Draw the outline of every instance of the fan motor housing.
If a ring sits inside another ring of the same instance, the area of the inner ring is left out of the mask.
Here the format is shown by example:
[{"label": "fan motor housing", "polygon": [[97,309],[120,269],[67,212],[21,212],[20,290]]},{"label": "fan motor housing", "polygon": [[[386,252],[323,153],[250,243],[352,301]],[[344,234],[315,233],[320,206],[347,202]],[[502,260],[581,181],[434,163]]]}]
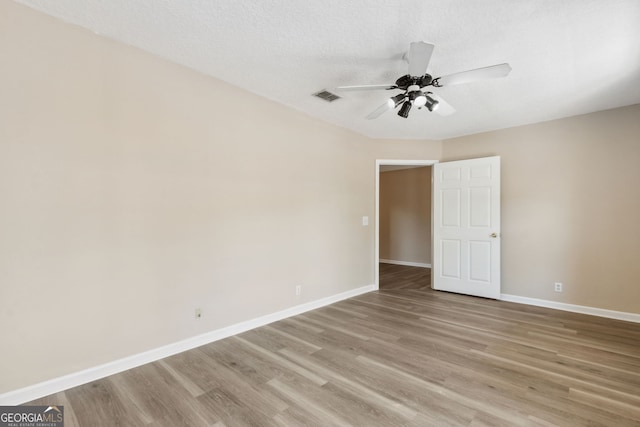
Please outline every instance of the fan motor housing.
[{"label": "fan motor housing", "polygon": [[421,76],[412,76],[408,74],[401,77],[396,80],[396,86],[401,89],[406,90],[411,86],[417,85],[421,88],[430,85],[432,82],[432,76],[428,74]]}]

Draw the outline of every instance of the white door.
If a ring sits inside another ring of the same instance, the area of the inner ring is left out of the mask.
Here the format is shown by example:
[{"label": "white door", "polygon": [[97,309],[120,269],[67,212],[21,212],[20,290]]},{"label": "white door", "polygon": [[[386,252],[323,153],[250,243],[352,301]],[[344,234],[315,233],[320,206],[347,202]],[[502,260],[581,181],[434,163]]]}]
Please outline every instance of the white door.
[{"label": "white door", "polygon": [[433,217],[433,289],[497,299],[500,297],[500,157],[483,158],[434,164],[433,175],[433,196],[434,200]]}]

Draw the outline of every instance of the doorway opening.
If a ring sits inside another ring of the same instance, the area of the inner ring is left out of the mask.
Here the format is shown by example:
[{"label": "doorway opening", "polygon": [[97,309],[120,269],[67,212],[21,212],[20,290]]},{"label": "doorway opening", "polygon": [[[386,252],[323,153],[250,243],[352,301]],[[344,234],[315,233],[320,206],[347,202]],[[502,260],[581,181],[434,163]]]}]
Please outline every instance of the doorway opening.
[{"label": "doorway opening", "polygon": [[[427,171],[423,169],[420,173],[408,171],[404,173],[398,172],[396,176],[406,175],[403,179],[413,180],[414,185],[428,190],[427,196],[430,200],[422,200],[423,204],[419,204],[420,200],[411,200],[411,194],[398,194],[399,200],[404,198],[406,211],[421,210],[422,213],[410,212],[404,212],[414,219],[406,218],[406,223],[401,230],[397,230],[400,234],[411,235],[412,228],[427,228],[426,232],[422,233],[427,242],[417,242],[409,236],[404,244],[391,244],[388,239],[394,232],[394,227],[389,224],[386,215],[381,222],[382,209],[389,209],[384,204],[381,208],[381,198],[383,190],[388,192],[389,189],[381,188],[381,174],[385,173],[432,166],[439,162],[435,160],[376,160],[376,193],[375,200],[376,204],[375,221],[375,264],[374,285],[376,290],[380,288],[380,262],[384,263],[420,267],[430,267],[431,253],[433,245],[431,236],[433,227],[431,222],[432,214],[431,198],[432,179],[431,168]],[[405,190],[411,191],[413,190],[399,187],[397,193],[401,193]],[[402,235],[395,235],[396,242],[402,241]],[[385,204],[394,200],[382,200]],[[415,221],[417,214],[422,217]],[[428,213],[424,212],[426,203]],[[402,208],[398,215],[403,215]]]}]

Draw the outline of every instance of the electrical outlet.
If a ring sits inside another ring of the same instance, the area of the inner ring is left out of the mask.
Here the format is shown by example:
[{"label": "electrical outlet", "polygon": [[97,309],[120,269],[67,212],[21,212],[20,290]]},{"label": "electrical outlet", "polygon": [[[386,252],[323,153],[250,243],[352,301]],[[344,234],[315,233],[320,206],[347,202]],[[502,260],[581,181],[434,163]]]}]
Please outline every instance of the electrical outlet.
[{"label": "electrical outlet", "polygon": [[563,290],[563,284],[559,282],[557,282],[554,284],[554,288],[555,292],[562,292]]},{"label": "electrical outlet", "polygon": [[301,294],[302,287],[303,286],[299,285],[295,287],[295,294],[296,296],[300,296]]},{"label": "electrical outlet", "polygon": [[202,317],[202,310],[200,308],[196,308],[195,311],[195,318],[197,319],[201,319]]}]

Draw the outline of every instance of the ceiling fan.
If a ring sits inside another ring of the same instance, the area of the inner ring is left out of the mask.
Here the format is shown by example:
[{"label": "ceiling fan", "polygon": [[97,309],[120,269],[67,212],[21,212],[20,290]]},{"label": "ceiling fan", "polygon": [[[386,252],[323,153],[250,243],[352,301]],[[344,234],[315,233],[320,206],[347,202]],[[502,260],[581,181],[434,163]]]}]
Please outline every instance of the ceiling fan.
[{"label": "ceiling fan", "polygon": [[394,84],[343,86],[334,88],[339,91],[376,90],[401,90],[401,93],[390,98],[378,108],[365,117],[369,119],[374,119],[386,112],[399,106],[398,115],[406,119],[412,107],[420,109],[425,106],[430,111],[444,116],[454,113],[455,109],[440,97],[425,89],[429,87],[441,87],[487,79],[503,77],[507,76],[511,70],[510,64],[506,63],[455,73],[435,78],[426,73],[435,45],[424,42],[412,42],[405,57],[409,64],[408,73],[398,78]]}]

